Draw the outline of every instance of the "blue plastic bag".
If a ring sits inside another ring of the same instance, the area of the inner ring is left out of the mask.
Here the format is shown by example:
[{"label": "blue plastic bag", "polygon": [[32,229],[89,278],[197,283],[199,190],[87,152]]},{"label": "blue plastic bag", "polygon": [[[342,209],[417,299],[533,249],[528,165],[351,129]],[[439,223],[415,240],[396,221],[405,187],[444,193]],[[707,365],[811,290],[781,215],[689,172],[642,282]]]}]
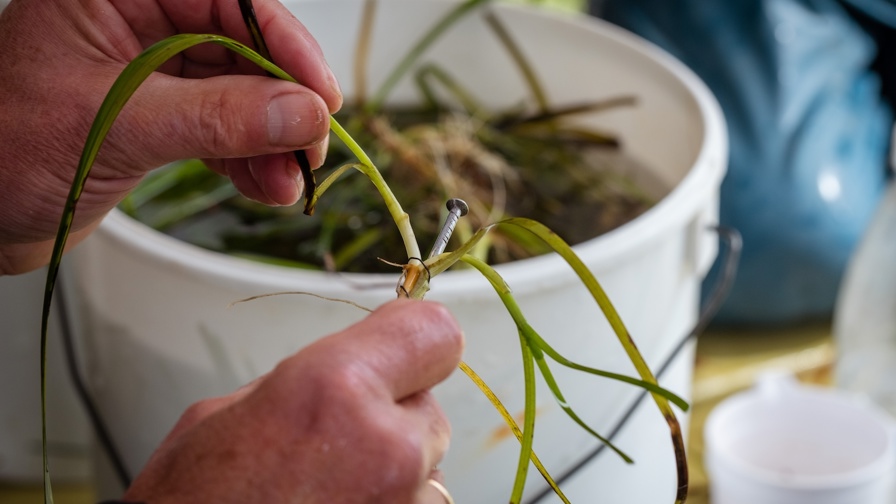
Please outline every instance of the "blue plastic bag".
[{"label": "blue plastic bag", "polygon": [[843,0],[848,4],[852,6],[878,22],[888,26],[891,28],[896,28],[896,1],[892,0]]},{"label": "blue plastic bag", "polygon": [[[743,234],[743,254],[735,285],[715,320],[724,323],[780,323],[830,315],[842,274],[849,257],[874,212],[884,186],[891,127],[891,110],[881,97],[879,76],[869,70],[877,50],[873,41],[837,0],[593,0],[593,12],[654,42],[684,62],[704,80],[718,98],[726,117],[730,138],[730,167],[721,189],[720,223],[736,228]],[[896,4],[886,0],[852,0],[856,3],[887,3],[896,22]],[[718,270],[712,269],[705,285],[712,285]]]}]

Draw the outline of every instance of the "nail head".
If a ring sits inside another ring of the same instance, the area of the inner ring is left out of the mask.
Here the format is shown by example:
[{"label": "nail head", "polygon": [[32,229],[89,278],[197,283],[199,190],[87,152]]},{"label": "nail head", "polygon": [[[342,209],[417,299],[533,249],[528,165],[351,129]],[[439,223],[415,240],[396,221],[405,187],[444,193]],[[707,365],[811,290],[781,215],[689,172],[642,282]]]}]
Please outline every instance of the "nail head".
[{"label": "nail head", "polygon": [[451,212],[458,211],[459,216],[463,216],[467,214],[469,210],[467,203],[463,200],[458,198],[452,198],[447,201],[446,205],[448,210]]}]

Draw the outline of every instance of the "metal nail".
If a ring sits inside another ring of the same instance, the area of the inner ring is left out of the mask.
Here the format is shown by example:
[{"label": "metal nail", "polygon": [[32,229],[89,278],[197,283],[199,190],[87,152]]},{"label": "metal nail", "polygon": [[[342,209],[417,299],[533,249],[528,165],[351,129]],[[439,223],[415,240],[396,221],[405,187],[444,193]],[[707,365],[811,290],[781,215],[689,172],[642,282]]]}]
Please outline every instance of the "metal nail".
[{"label": "metal nail", "polygon": [[458,219],[468,213],[469,209],[468,205],[463,200],[456,198],[452,198],[447,201],[446,206],[449,212],[445,222],[437,237],[429,255],[430,258],[440,254],[446,249],[449,240],[455,228]]}]

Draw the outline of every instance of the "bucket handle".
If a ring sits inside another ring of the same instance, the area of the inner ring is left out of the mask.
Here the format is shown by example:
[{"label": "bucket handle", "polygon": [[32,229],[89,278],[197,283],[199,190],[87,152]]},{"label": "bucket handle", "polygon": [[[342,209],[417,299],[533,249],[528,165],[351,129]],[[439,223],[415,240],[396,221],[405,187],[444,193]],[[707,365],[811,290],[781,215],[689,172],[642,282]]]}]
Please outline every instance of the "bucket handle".
[{"label": "bucket handle", "polygon": [[69,305],[69,294],[66,287],[67,282],[64,268],[60,268],[60,274],[57,280],[57,300],[55,304],[60,322],[60,334],[62,338],[65,366],[77,397],[86,414],[94,435],[104,455],[106,455],[123,489],[127,489],[131,482],[131,474],[120,451],[115,443],[110,430],[103,418],[97,405],[89,390],[80,365],[81,360],[77,354],[75,347],[76,336]]}]

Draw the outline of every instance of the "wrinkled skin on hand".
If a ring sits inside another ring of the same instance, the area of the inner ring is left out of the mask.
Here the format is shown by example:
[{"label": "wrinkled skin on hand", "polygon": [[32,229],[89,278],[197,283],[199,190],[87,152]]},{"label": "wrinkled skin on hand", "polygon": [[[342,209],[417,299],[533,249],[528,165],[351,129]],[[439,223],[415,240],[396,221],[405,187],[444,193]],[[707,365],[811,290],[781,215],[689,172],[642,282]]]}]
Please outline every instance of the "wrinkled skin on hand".
[{"label": "wrinkled skin on hand", "polygon": [[320,340],[280,363],[272,372],[231,395],[197,403],[186,412],[125,495],[126,501],[159,504],[175,503],[208,504],[282,503],[325,504],[381,503],[386,504],[442,504],[445,499],[426,483],[448,447],[450,428],[428,389],[447,377],[458,364],[464,341],[458,325],[442,306],[427,302],[400,300],[384,305],[364,320],[346,330]]},{"label": "wrinkled skin on hand", "polygon": [[[277,0],[254,0],[256,13],[274,60],[305,86],[265,77],[256,67],[216,45],[205,44],[174,58],[139,89],[110,132],[79,203],[71,245],[83,238],[151,169],[175,160],[196,157],[206,159],[212,169],[229,176],[244,195],[267,204],[294,204],[303,190],[299,169],[290,151],[306,148],[313,167],[322,164],[329,123],[327,114],[341,107],[342,94],[317,45],[305,28]],[[251,44],[236,0],[12,0],[0,19],[0,178],[0,275],[28,271],[46,263],[60,216],[89,128],[107,90],[125,65],[147,46],[176,33],[217,33]]]}]

